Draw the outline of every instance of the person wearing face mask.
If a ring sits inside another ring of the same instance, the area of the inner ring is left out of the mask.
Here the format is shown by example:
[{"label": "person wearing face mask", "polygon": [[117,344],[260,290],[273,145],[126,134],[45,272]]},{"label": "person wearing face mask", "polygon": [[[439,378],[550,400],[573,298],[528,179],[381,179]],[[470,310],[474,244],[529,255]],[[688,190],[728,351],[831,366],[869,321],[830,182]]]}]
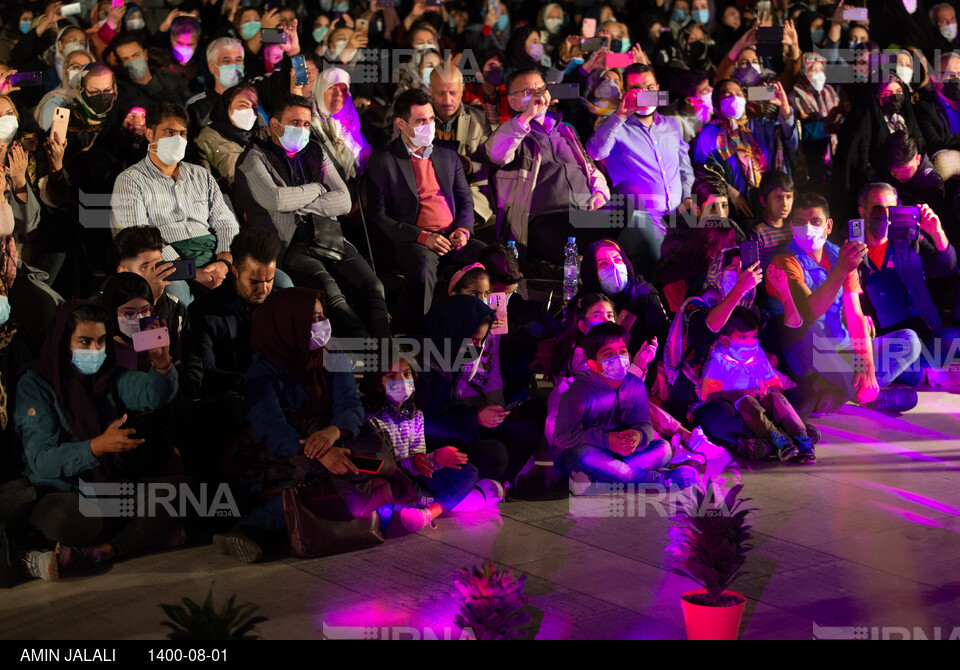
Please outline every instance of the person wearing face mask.
[{"label": "person wearing face mask", "polygon": [[577,375],[568,392],[561,397],[555,433],[553,454],[555,463],[566,472],[584,472],[595,482],[608,482],[654,484],[676,491],[695,485],[699,480],[698,470],[688,465],[682,465],[670,470],[663,469],[672,459],[674,452],[669,442],[661,438],[652,426],[646,389],[642,380],[628,372],[630,366],[629,347],[631,338],[624,328],[614,323],[601,323],[592,328],[585,337],[584,352],[589,370]]},{"label": "person wearing face mask", "polygon": [[802,140],[799,147],[806,159],[809,181],[816,186],[820,187],[829,176],[838,141],[837,136],[828,131],[828,126],[839,103],[839,97],[835,89],[826,82],[826,60],[816,53],[805,53],[803,60],[803,74],[788,97],[800,123]]},{"label": "person wearing face mask", "polygon": [[503,54],[496,51],[486,51],[480,53],[478,60],[481,69],[475,81],[467,85],[463,97],[464,104],[481,107],[492,132],[496,130],[501,124],[509,120],[513,115],[503,83]]},{"label": "person wearing face mask", "polygon": [[568,237],[575,236],[582,245],[595,240],[603,233],[602,229],[577,228],[570,223],[570,209],[596,211],[610,199],[610,192],[606,179],[597,168],[573,131],[557,117],[546,115],[551,101],[539,70],[531,69],[514,72],[506,80],[506,92],[515,116],[495,131],[484,146],[490,162],[499,169],[496,174],[497,224],[500,237],[515,240],[520,251],[562,265],[564,245]]},{"label": "person wearing face mask", "polygon": [[508,6],[506,2],[500,2],[498,6],[490,7],[489,3],[485,2],[480,10],[472,12],[475,21],[469,24],[464,31],[464,47],[478,51],[495,50],[499,52],[505,51],[512,34],[511,20]]},{"label": "person wearing face mask", "polygon": [[226,36],[211,41],[206,49],[206,56],[210,85],[207,90],[192,97],[185,103],[190,116],[192,132],[198,133],[211,122],[212,116],[219,103],[220,97],[228,89],[233,89],[245,79],[244,52],[243,42]]},{"label": "person wearing face mask", "polygon": [[164,32],[161,28],[157,38],[158,45],[164,47],[171,56],[171,69],[186,82],[191,94],[200,93],[206,89],[206,72],[208,67],[205,63],[204,43],[200,20],[191,16],[179,16],[170,23],[169,30]]},{"label": "person wearing face mask", "polygon": [[258,98],[256,89],[251,84],[240,84],[217,95],[218,104],[213,111],[209,125],[203,128],[194,141],[200,165],[210,171],[221,186],[221,190],[226,194],[231,193],[235,178],[237,160],[249,144],[255,132],[257,121]]},{"label": "person wearing face mask", "polygon": [[475,259],[483,244],[473,239],[474,215],[473,197],[459,156],[450,145],[434,143],[436,120],[432,98],[422,90],[412,89],[402,94],[396,101],[395,129],[399,137],[371,157],[367,173],[369,177],[366,216],[373,222],[374,246],[380,246],[386,263],[395,262],[407,278],[406,327],[409,333],[419,331],[424,314],[429,311],[435,291],[437,272],[450,265],[461,266]]},{"label": "person wearing face mask", "polygon": [[947,49],[952,50],[960,47],[960,35],[958,35],[958,22],[955,10],[953,6],[947,3],[938,3],[929,8],[929,15],[931,23],[939,35],[941,44],[937,46],[942,49]]},{"label": "person wearing face mask", "polygon": [[[370,266],[351,243],[345,239],[338,218],[350,212],[351,203],[349,190],[330,158],[318,143],[309,139],[313,103],[304,97],[287,94],[275,102],[269,126],[269,139],[254,137],[250,147],[238,163],[233,200],[236,208],[245,212],[247,225],[276,230],[282,243],[279,265],[299,286],[316,286],[326,294],[328,317],[342,337],[389,337],[390,329],[383,288]],[[356,310],[347,303],[348,295]]]},{"label": "person wearing face mask", "polygon": [[544,80],[559,83],[563,81],[566,72],[553,64],[550,56],[546,55],[544,46],[540,42],[540,36],[533,26],[527,25],[515,29],[511,34],[505,52],[505,59],[506,74],[509,75],[513,71],[522,71],[535,69],[542,73]]},{"label": "person wearing face mask", "polygon": [[148,66],[146,45],[140,38],[133,34],[119,36],[111,42],[111,47],[114,51],[121,75],[118,79],[120,96],[128,98],[146,98],[155,102],[165,101],[184,105],[191,96],[187,83],[178,74],[171,70],[152,71]]},{"label": "person wearing face mask", "polygon": [[889,207],[900,204],[897,189],[886,183],[873,183],[865,186],[858,195],[859,214],[866,223],[865,231],[868,255],[857,269],[864,292],[862,300],[863,312],[873,320],[878,336],[909,329],[917,334],[924,344],[926,353],[912,366],[913,384],[921,381],[923,368],[940,368],[960,345],[960,331],[943,323],[940,310],[943,300],[929,288],[927,282],[936,278],[957,278],[957,255],[954,246],[949,242],[937,213],[928,204],[920,204],[919,239],[909,242],[890,239]]},{"label": "person wearing face mask", "polygon": [[[178,390],[178,376],[167,347],[149,350],[150,372],[129,371],[117,365],[113,336],[117,319],[104,307],[92,302],[74,300],[61,304],[46,336],[40,358],[29,365],[17,385],[17,410],[13,419],[23,444],[27,475],[34,486],[45,493],[31,513],[31,525],[51,548],[61,543],[56,560],[63,573],[80,564],[90,567],[152,549],[173,547],[172,533],[182,544],[182,521],[161,513],[124,519],[83,515],[83,503],[78,507],[78,481],[125,483],[160,481],[177,486],[186,485],[186,478],[168,474],[164,466],[158,464],[151,434],[126,426],[128,413],[155,410],[171,404]],[[43,578],[56,579],[59,571],[55,568]]]},{"label": "person wearing face mask", "polygon": [[703,70],[711,73],[717,70],[710,53],[710,38],[702,24],[692,21],[683,28],[677,38],[677,44],[679,48],[674,51],[673,58],[669,61],[668,66],[672,71],[692,70],[690,69]]},{"label": "person wearing face mask", "polygon": [[919,92],[919,99],[916,105],[916,121],[922,136],[926,141],[928,154],[932,155],[944,149],[960,150],[960,55],[953,53],[941,54],[938,71],[931,74],[932,86]]},{"label": "person wearing face mask", "polygon": [[708,74],[701,70],[688,70],[675,73],[671,81],[671,88],[677,97],[669,106],[658,109],[658,113],[662,116],[675,118],[679,124],[683,139],[688,144],[694,140],[704,125],[714,117],[711,80]]},{"label": "person wearing face mask", "polygon": [[[736,307],[724,327],[703,368],[698,385],[699,398],[705,403],[694,410],[698,418],[709,417],[704,423],[706,435],[726,445],[738,455],[755,460],[777,457],[781,462],[792,461],[805,464],[816,463],[814,441],[802,419],[783,393],[795,385],[787,377],[773,368],[759,342],[760,319],[757,313],[745,307]],[[726,422],[719,418],[724,412],[729,416]]]},{"label": "person wearing face mask", "polygon": [[548,38],[544,47],[551,50],[556,48],[558,44],[563,38],[561,31],[565,24],[569,22],[560,4],[551,2],[544,5],[538,13],[537,20],[537,25],[539,29],[546,31]]},{"label": "person wearing face mask", "polygon": [[782,360],[798,384],[816,378],[818,387],[830,389],[829,403],[818,406],[817,412],[828,413],[838,409],[833,392],[837,392],[841,402],[853,400],[868,408],[904,412],[917,405],[917,393],[909,389],[888,387],[920,356],[920,340],[913,330],[899,330],[875,337],[862,309],[860,296],[863,291],[856,270],[868,253],[867,245],[849,240],[840,248],[826,240],[834,227],[827,201],[819,193],[802,193],[795,198],[792,221],[794,236],[787,253],[774,258],[771,264],[788,274],[787,291],[767,281],[766,288],[770,297],[783,302],[786,291],[793,296],[808,329],[804,337],[784,347]]},{"label": "person wearing face mask", "polygon": [[633,266],[618,244],[609,239],[602,239],[592,244],[584,251],[580,274],[582,283],[582,292],[600,293],[610,298],[616,307],[621,323],[628,328],[632,340],[639,347],[655,338],[665,341],[669,323],[659,295],[654,287],[646,282],[640,274],[636,273]]},{"label": "person wearing face mask", "polygon": [[95,61],[95,58],[91,52],[84,50],[77,50],[70,53],[64,60],[61,81],[60,85],[45,94],[38,104],[34,113],[36,120],[44,130],[49,130],[52,124],[54,111],[57,107],[68,107],[77,95],[80,71],[87,65]]},{"label": "person wearing face mask", "polygon": [[746,113],[746,98],[742,87],[732,79],[717,82],[713,92],[714,108],[717,112],[713,121],[706,125],[697,139],[692,158],[694,165],[710,164],[721,170],[728,187],[728,197],[737,211],[748,216],[753,216],[752,200],[763,173],[772,168],[790,173],[799,142],[799,135],[795,115],[782,85],[775,81],[776,96],[771,103],[780,109],[777,121],[766,118],[750,118]]},{"label": "person wearing face mask", "polygon": [[659,261],[661,244],[669,227],[664,218],[678,209],[687,210],[691,205],[690,190],[694,180],[689,157],[689,147],[683,138],[679,124],[674,118],[661,116],[655,106],[637,106],[639,95],[655,95],[659,88],[652,66],[634,63],[624,70],[625,88],[614,114],[600,122],[585,147],[594,161],[605,160],[608,173],[616,191],[634,197],[636,201],[636,215],[643,224],[639,226],[632,225],[622,231],[619,238],[631,260],[639,266],[647,267]]},{"label": "person wearing face mask", "polygon": [[[263,500],[261,505],[246,513],[230,532],[215,535],[213,541],[215,549],[246,563],[259,561],[265,551],[287,539],[281,495],[261,496],[263,492],[301,480],[331,476],[348,482],[358,475],[358,470],[349,459],[351,439],[360,435],[364,419],[364,412],[350,363],[331,340],[334,332],[327,315],[325,294],[315,289],[297,287],[274,293],[255,312],[251,330],[251,344],[255,353],[243,384],[243,399],[253,438],[237,447],[236,459],[241,469],[242,484]],[[383,467],[396,467],[393,461]]]},{"label": "person wearing face mask", "polygon": [[147,224],[159,228],[167,245],[163,251],[164,260],[187,259],[196,262],[196,278],[192,287],[185,281],[172,283],[168,290],[187,305],[193,300],[192,291],[212,290],[224,280],[232,261],[228,245],[240,229],[236,218],[225,202],[216,181],[208,171],[196,165],[183,161],[188,143],[186,139],[188,122],[186,110],[180,105],[166,102],[149,104],[146,113],[147,157],[124,171],[116,178],[110,205],[118,229]]},{"label": "person wearing face mask", "polygon": [[3,29],[0,35],[0,63],[9,63],[12,51],[20,40],[30,33],[34,23],[34,10],[14,5],[3,13]]}]

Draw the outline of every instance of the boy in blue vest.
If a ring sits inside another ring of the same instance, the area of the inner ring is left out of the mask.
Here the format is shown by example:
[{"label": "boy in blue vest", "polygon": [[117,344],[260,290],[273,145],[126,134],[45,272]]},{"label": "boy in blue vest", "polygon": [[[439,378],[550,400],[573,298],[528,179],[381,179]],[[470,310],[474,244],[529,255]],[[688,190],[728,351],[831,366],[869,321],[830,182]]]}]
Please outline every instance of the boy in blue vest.
[{"label": "boy in blue vest", "polygon": [[557,460],[569,471],[586,473],[599,482],[656,484],[670,488],[682,489],[696,484],[699,478],[697,470],[685,464],[670,470],[664,470],[674,456],[670,443],[660,437],[651,424],[647,392],[642,379],[628,372],[630,366],[629,333],[621,326],[612,322],[605,322],[593,327],[585,338],[584,351],[589,369],[577,375],[571,387],[561,397],[554,438]]},{"label": "boy in blue vest", "polygon": [[[912,389],[886,388],[920,356],[920,341],[913,330],[899,330],[875,338],[860,305],[861,286],[856,270],[868,252],[867,245],[849,240],[840,248],[826,240],[834,228],[827,201],[818,193],[797,194],[792,217],[793,239],[786,253],[773,258],[772,264],[787,273],[791,293],[809,329],[804,338],[784,349],[784,358],[797,377],[816,372],[838,389],[846,401],[854,400],[868,408],[905,412],[917,405],[917,395]],[[767,291],[770,296],[779,300],[777,288],[767,279]]]}]

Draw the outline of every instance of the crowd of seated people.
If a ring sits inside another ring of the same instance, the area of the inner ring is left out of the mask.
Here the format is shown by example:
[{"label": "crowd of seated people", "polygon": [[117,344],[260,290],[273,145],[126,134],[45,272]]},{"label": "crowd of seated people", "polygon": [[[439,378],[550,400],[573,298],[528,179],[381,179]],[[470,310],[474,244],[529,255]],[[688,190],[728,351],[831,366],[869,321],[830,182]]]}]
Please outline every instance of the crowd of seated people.
[{"label": "crowd of seated people", "polygon": [[[27,575],[47,580],[145,552],[205,541],[244,562],[257,561],[285,542],[284,490],[327,480],[357,518],[374,513],[381,527],[418,532],[446,514],[531,496],[531,471],[551,461],[553,477],[684,489],[700,482],[709,453],[818,468],[816,419],[852,402],[875,412],[906,412],[918,405],[924,380],[960,384],[955,365],[960,349],[960,48],[954,4],[928,1],[787,2],[657,0],[449,2],[353,0],[157,0],[81,0],[79,14],[58,0],[0,4],[0,487],[3,585]],[[203,485],[224,484],[236,496],[238,515],[225,521],[165,514],[100,517],[85,515],[80,494],[90,483],[164,485],[190,497]],[[357,454],[383,461],[374,473],[357,466]],[[866,7],[869,21],[849,21],[844,9]],[[578,267],[570,267],[567,244],[577,244]],[[578,289],[559,300],[573,271]]]}]

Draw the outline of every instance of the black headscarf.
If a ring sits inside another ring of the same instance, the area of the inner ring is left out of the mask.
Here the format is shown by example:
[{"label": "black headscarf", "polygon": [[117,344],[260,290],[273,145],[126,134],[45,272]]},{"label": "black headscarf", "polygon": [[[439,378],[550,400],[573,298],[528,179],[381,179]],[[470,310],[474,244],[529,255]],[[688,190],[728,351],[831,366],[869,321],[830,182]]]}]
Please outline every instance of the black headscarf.
[{"label": "black headscarf", "polygon": [[[812,24],[817,18],[823,18],[821,14],[815,11],[810,10],[804,12],[799,15],[796,21],[796,29],[798,37],[800,50],[803,53],[813,52],[814,47],[810,33]],[[824,21],[823,28],[826,33],[829,27],[828,22]]]},{"label": "black headscarf", "polygon": [[590,245],[584,254],[581,262],[580,275],[582,283],[582,293],[592,292],[608,295],[601,285],[596,260],[597,251],[602,247],[607,246],[614,247],[620,251],[621,257],[627,269],[628,282],[622,291],[614,296],[610,296],[616,304],[621,305],[637,300],[640,296],[652,292],[642,275],[636,274],[629,257],[616,242],[610,239],[601,239]]},{"label": "black headscarf", "polygon": [[542,71],[542,67],[540,62],[533,59],[526,50],[526,42],[530,35],[534,32],[535,28],[529,24],[516,29],[512,32],[506,48],[506,55],[505,68],[512,70],[523,70],[535,68]]},{"label": "black headscarf", "polygon": [[[89,440],[101,435],[115,418],[111,414],[106,397],[115,387],[116,379],[122,371],[117,365],[113,348],[113,336],[116,329],[103,306],[88,300],[71,300],[60,305],[48,330],[39,358],[26,366],[26,370],[32,370],[54,389],[57,405],[66,419],[71,432],[79,440]],[[82,375],[73,367],[70,340],[72,333],[68,328],[73,312],[82,307],[92,307],[105,320],[107,340],[106,347],[107,359],[95,375]]]},{"label": "black headscarf", "polygon": [[248,144],[256,129],[256,124],[249,130],[244,130],[234,125],[229,116],[229,107],[236,95],[245,90],[252,90],[256,95],[256,90],[250,83],[241,83],[224,91],[220,96],[212,112],[210,126],[226,140],[240,145],[244,147]]},{"label": "black headscarf", "polygon": [[310,404],[310,409],[320,415],[325,415],[331,406],[331,399],[327,391],[324,373],[324,348],[313,350],[309,348],[315,303],[318,299],[326,308],[326,295],[321,291],[300,286],[279,291],[272,292],[265,302],[256,309],[251,326],[251,344],[254,351],[262,354],[273,363],[288,371],[299,375]]},{"label": "black headscarf", "polygon": [[424,318],[424,337],[431,342],[437,352],[444,352],[448,341],[451,353],[455,356],[463,342],[471,338],[485,320],[492,318],[495,312],[486,303],[472,295],[456,294],[436,304]]}]

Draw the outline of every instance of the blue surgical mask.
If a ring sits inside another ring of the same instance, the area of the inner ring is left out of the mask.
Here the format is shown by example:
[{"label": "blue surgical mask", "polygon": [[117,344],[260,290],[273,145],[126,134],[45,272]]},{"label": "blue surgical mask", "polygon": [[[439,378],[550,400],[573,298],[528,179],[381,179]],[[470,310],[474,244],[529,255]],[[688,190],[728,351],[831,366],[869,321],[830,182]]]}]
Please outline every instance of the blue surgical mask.
[{"label": "blue surgical mask", "polygon": [[240,64],[229,64],[217,67],[219,73],[217,78],[219,83],[226,88],[230,88],[238,84],[242,79],[244,75],[244,65]]},{"label": "blue surgical mask", "polygon": [[747,363],[751,361],[761,354],[759,343],[748,344],[744,343],[731,342],[727,348],[730,356],[737,361],[743,363]]},{"label": "blue surgical mask", "polygon": [[608,379],[614,381],[622,380],[626,377],[630,364],[630,358],[626,355],[618,355],[601,361],[601,366],[604,376]]},{"label": "blue surgical mask", "polygon": [[329,26],[321,26],[312,31],[312,37],[317,44],[321,43],[326,36],[329,31]]},{"label": "blue surgical mask", "polygon": [[72,351],[72,363],[77,372],[83,375],[92,375],[97,373],[101,368],[107,357],[106,351],[106,347],[94,350],[80,349]]},{"label": "blue surgical mask", "polygon": [[626,287],[628,280],[627,269],[625,264],[619,263],[610,265],[598,272],[598,274],[602,288],[607,293],[613,295],[620,293]]},{"label": "blue surgical mask", "polygon": [[599,319],[601,320],[592,321],[588,320],[584,322],[587,324],[587,333],[591,330],[596,326],[603,323],[607,323],[609,321],[606,319]]},{"label": "blue surgical mask", "polygon": [[0,296],[0,325],[5,324],[9,319],[11,312],[11,307],[8,298],[5,296]]},{"label": "blue surgical mask", "polygon": [[294,153],[298,153],[306,147],[309,141],[309,129],[305,127],[288,126],[284,126],[284,133],[279,138],[280,143],[287,152]]},{"label": "blue surgical mask", "polygon": [[19,28],[21,33],[26,34],[29,32],[32,22],[31,20],[20,21]]},{"label": "blue surgical mask", "polygon": [[817,29],[815,30],[811,30],[810,33],[811,39],[814,44],[818,44],[824,40],[826,32],[822,29]]},{"label": "blue surgical mask", "polygon": [[333,5],[333,11],[340,13],[346,13],[350,11],[350,1],[342,1],[340,2],[335,2]]},{"label": "blue surgical mask", "polygon": [[678,8],[674,9],[671,15],[671,21],[678,24],[682,24],[687,21],[688,16],[687,12],[682,9]]},{"label": "blue surgical mask", "polygon": [[509,20],[507,16],[501,15],[497,21],[494,26],[494,30],[501,32],[507,28],[509,24]]},{"label": "blue surgical mask", "polygon": [[404,380],[387,382],[384,384],[386,396],[393,402],[398,403],[404,402],[413,395],[415,388],[415,384],[413,378]]},{"label": "blue surgical mask", "polygon": [[691,12],[691,16],[693,21],[705,24],[709,21],[710,15],[709,9],[705,10],[695,10]]},{"label": "blue surgical mask", "polygon": [[242,24],[240,30],[242,37],[246,40],[250,40],[260,32],[262,23],[259,21],[249,21]]}]

